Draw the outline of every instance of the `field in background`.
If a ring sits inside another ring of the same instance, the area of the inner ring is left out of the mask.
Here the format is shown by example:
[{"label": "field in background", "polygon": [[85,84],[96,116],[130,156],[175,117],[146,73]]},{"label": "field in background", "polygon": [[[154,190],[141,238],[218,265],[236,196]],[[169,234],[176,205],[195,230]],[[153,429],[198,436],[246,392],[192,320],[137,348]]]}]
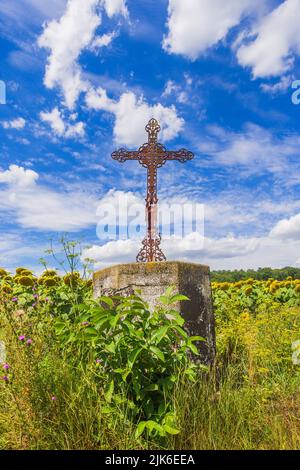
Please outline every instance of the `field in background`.
[{"label": "field in background", "polygon": [[[179,334],[182,323],[172,308],[174,297],[170,289],[165,298],[165,308],[152,314],[138,298],[123,302],[104,298],[100,307],[91,300],[91,281],[82,278],[74,271],[60,278],[54,270],[47,270],[38,279],[26,269],[19,269],[14,277],[0,270],[0,339],[6,343],[7,355],[3,361],[0,385],[0,449],[296,449],[300,448],[300,355],[298,351],[300,336],[300,281],[289,278],[281,282],[271,279],[264,281],[246,280],[233,283],[212,283],[216,318],[217,340],[217,356],[215,366],[209,371],[202,367],[196,369],[187,361],[184,347],[192,347],[193,343]],[[138,320],[134,327],[126,329],[124,315]],[[138,390],[135,373],[144,386]],[[146,351],[145,346],[150,344],[153,349]]]}]

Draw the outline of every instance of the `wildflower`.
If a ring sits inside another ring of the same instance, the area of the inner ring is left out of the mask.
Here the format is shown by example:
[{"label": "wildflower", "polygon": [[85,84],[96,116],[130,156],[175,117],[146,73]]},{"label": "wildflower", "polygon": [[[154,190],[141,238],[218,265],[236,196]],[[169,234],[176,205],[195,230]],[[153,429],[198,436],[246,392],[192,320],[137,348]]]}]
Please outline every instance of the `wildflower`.
[{"label": "wildflower", "polygon": [[89,324],[89,322],[85,321],[80,324],[83,326],[88,326]]},{"label": "wildflower", "polygon": [[32,339],[28,339],[26,342],[26,343],[28,346],[32,344]]},{"label": "wildflower", "polygon": [[56,401],[57,399],[57,397],[56,396],[52,396],[51,399],[52,401]]},{"label": "wildflower", "polygon": [[25,340],[25,336],[24,335],[20,335],[19,338],[20,341],[24,341]]},{"label": "wildflower", "polygon": [[38,300],[39,296],[38,294],[34,294],[33,296],[36,300],[37,298]]},{"label": "wildflower", "polygon": [[5,363],[3,366],[3,369],[7,371],[7,369],[8,371],[10,367],[9,364]]},{"label": "wildflower", "polygon": [[101,359],[97,358],[96,361],[97,364],[99,364],[103,361]]},{"label": "wildflower", "polygon": [[5,374],[2,378],[1,376],[1,380],[5,381],[7,384],[9,381],[9,379]]},{"label": "wildflower", "polygon": [[37,304],[36,302],[32,304],[33,309],[34,308],[38,305]]},{"label": "wildflower", "polygon": [[13,299],[12,297],[12,302],[18,302],[18,297],[14,297]]}]

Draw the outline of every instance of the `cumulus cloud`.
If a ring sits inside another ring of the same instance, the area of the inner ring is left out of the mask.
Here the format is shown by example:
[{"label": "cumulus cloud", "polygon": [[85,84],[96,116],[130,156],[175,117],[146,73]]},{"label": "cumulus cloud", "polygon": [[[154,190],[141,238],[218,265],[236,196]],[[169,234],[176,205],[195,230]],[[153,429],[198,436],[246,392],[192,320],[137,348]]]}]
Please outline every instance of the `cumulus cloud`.
[{"label": "cumulus cloud", "polygon": [[0,209],[3,217],[9,213],[9,219],[15,218],[16,223],[25,228],[47,231],[76,231],[90,226],[96,223],[96,209],[98,201],[94,196],[82,191],[56,191],[36,182],[39,176],[35,171],[25,169],[16,165],[11,165],[7,171],[0,171],[0,184],[2,183],[6,186],[0,189]]},{"label": "cumulus cloud", "polygon": [[63,92],[66,106],[73,109],[80,93],[87,90],[89,85],[82,75],[82,71],[79,62],[79,58],[83,50],[87,49],[92,43],[97,29],[101,23],[101,12],[98,7],[104,7],[109,17],[118,14],[127,15],[127,9],[124,0],[69,0],[64,15],[58,20],[53,20],[45,24],[43,32],[38,41],[39,46],[50,50],[44,80],[45,86],[51,89],[57,86],[61,88]]},{"label": "cumulus cloud", "polygon": [[90,109],[107,111],[114,114],[115,118],[114,131],[114,138],[117,143],[132,146],[140,145],[145,139],[145,124],[153,117],[157,119],[160,123],[162,128],[161,136],[164,141],[170,140],[176,136],[182,130],[184,123],[183,119],[177,116],[175,106],[165,107],[159,103],[153,106],[148,104],[143,97],[138,97],[132,92],[126,92],[122,94],[119,100],[114,100],[108,97],[106,91],[102,88],[98,88],[97,90],[93,89],[88,92],[86,96],[86,104]]},{"label": "cumulus cloud", "polygon": [[163,41],[163,47],[167,52],[184,55],[190,59],[195,60],[208,49],[224,39],[231,28],[239,23],[242,17],[257,6],[258,2],[255,0],[209,0],[169,0],[167,25],[168,32]]},{"label": "cumulus cloud", "polygon": [[4,121],[2,122],[2,126],[6,129],[13,129],[20,130],[24,128],[26,124],[26,122],[24,118],[20,117],[9,121]]},{"label": "cumulus cloud", "polygon": [[276,238],[283,240],[293,240],[300,241],[300,213],[290,218],[281,220],[280,220],[270,232],[270,236]]},{"label": "cumulus cloud", "polygon": [[96,8],[100,1],[97,0],[69,0],[65,13],[59,20],[54,20],[46,24],[43,32],[38,41],[39,46],[50,50],[44,81],[45,85],[51,89],[58,85],[63,91],[66,105],[72,109],[80,93],[86,89],[87,85],[83,79],[81,70],[78,60],[82,51],[89,46],[93,38],[97,28],[101,22],[101,18],[97,13]]},{"label": "cumulus cloud", "polygon": [[300,12],[300,4],[299,0],[287,0],[282,3],[270,13],[263,18],[259,25],[254,28],[248,38],[248,42],[240,46],[237,52],[237,56],[239,63],[243,66],[251,67],[254,78],[261,77],[268,77],[281,75],[290,70],[293,65],[295,55],[300,55],[300,39],[299,34]]},{"label": "cumulus cloud", "polygon": [[33,187],[40,176],[35,171],[23,168],[16,165],[10,165],[8,170],[4,171],[0,171],[0,183],[4,183],[20,188]]},{"label": "cumulus cloud", "polygon": [[[201,234],[195,232],[189,234],[182,238],[175,236],[170,237],[169,239],[163,240],[162,247],[168,259],[172,260],[181,259],[198,262],[203,259],[234,258],[250,254],[255,252],[259,245],[259,239],[253,238],[248,239],[229,236],[224,238],[218,239],[203,238]],[[85,251],[83,257],[93,259],[96,267],[103,267],[109,264],[113,264],[133,261],[140,247],[137,240],[128,239],[122,240],[110,241],[101,246],[95,245]]]},{"label": "cumulus cloud", "polygon": [[[41,112],[40,117],[42,121],[48,123],[55,134],[62,137],[70,138],[78,136],[83,137],[85,133],[84,128],[84,122],[78,122],[74,124],[70,124],[65,122],[62,117],[61,113],[56,106],[51,112]],[[71,116],[71,118],[75,116]]]}]

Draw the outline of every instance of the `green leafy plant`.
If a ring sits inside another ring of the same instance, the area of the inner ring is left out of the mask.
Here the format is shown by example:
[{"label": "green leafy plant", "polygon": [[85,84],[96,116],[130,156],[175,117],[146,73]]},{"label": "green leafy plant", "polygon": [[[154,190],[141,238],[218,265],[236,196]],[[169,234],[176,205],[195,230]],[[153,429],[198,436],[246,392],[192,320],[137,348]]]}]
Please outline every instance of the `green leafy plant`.
[{"label": "green leafy plant", "polygon": [[188,352],[199,353],[193,341],[202,341],[202,336],[189,337],[183,328],[184,320],[172,306],[180,300],[188,300],[185,296],[174,294],[170,287],[160,299],[160,306],[151,312],[148,305],[139,296],[104,298],[77,306],[80,313],[73,322],[66,316],[57,319],[55,327],[62,350],[71,359],[80,356],[82,364],[94,363],[96,377],[100,384],[104,384],[106,407],[107,414],[118,412],[122,406],[126,405],[127,419],[133,419],[138,422],[137,437],[147,431],[150,436],[164,436],[168,433],[174,434],[179,432],[175,425],[176,421],[171,402],[172,391],[179,373],[192,381],[196,378],[195,366],[189,358]]}]

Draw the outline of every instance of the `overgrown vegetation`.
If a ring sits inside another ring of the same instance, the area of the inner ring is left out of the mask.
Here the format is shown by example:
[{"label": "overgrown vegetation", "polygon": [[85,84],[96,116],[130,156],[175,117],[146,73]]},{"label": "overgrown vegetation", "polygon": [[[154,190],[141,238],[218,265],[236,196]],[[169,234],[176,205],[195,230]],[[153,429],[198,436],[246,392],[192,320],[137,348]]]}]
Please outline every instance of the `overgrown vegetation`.
[{"label": "overgrown vegetation", "polygon": [[300,368],[299,364],[300,316],[300,282],[290,278],[280,283],[272,279],[265,282],[250,279],[234,283],[212,283],[217,327],[217,356],[215,365],[209,370],[190,361],[187,351],[196,352],[193,342],[200,337],[189,338],[183,330],[183,319],[173,308],[174,302],[180,298],[169,289],[161,300],[161,306],[152,313],[139,296],[92,299],[91,281],[77,272],[79,256],[74,245],[65,244],[66,253],[71,265],[68,274],[62,276],[45,265],[45,272],[38,278],[24,268],[19,268],[13,276],[0,269],[0,338],[6,345],[6,358],[2,357],[0,389],[0,449],[283,449],[297,449],[300,445]]}]

